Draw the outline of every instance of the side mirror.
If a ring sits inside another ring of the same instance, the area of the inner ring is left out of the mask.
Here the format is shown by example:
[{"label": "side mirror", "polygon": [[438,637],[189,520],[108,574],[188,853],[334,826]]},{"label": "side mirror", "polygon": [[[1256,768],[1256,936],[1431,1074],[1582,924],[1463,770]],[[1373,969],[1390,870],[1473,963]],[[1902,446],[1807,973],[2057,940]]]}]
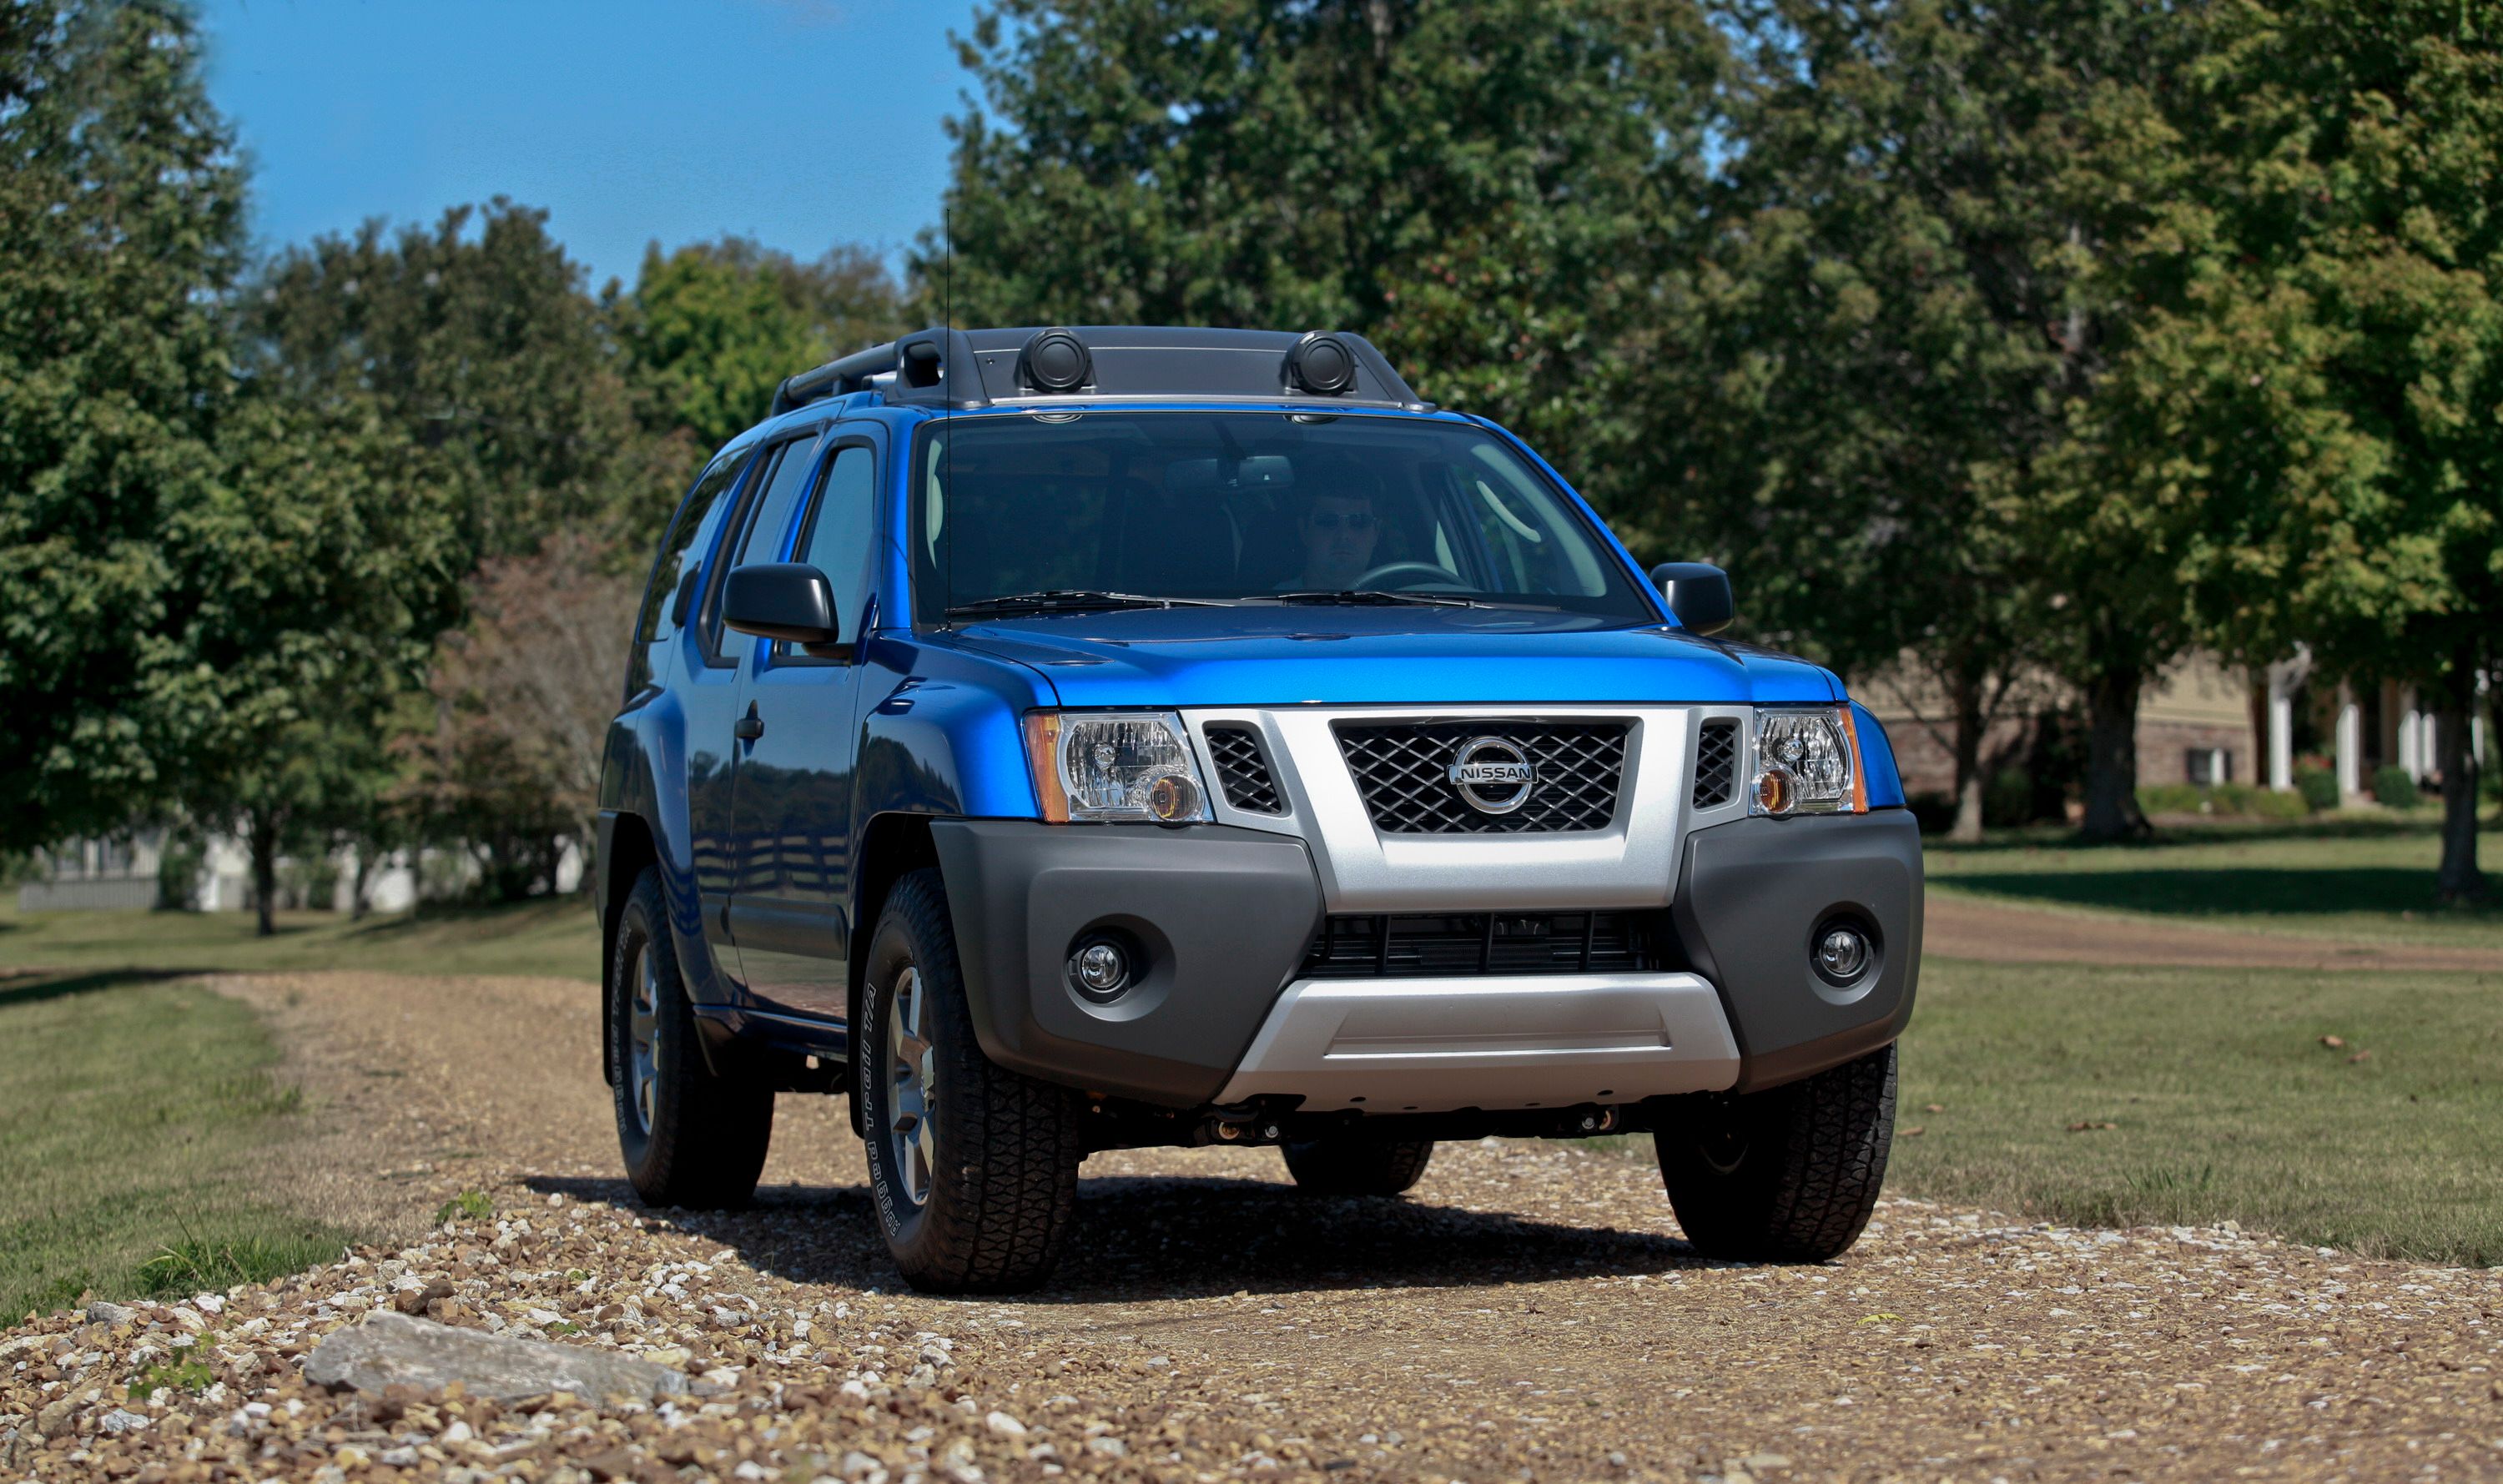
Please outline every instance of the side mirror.
[{"label": "side mirror", "polygon": [[740,566],[730,572],[724,593],[723,620],[732,629],[771,639],[786,640],[811,649],[840,643],[835,598],[830,581],[821,570],[806,564],[776,563]]},{"label": "side mirror", "polygon": [[1729,577],[1723,569],[1706,562],[1661,562],[1650,571],[1651,580],[1661,589],[1669,608],[1685,628],[1699,634],[1711,635],[1728,627],[1734,619],[1734,601]]}]

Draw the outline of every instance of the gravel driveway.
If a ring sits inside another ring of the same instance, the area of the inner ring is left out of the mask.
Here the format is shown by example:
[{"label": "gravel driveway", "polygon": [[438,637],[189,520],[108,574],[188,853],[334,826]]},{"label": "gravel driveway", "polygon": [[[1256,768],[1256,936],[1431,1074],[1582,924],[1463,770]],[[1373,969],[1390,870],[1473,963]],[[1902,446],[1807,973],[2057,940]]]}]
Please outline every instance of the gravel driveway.
[{"label": "gravel driveway", "polygon": [[[1271,1152],[1233,1150],[1096,1156],[1081,1182],[1082,1253],[1046,1294],[1013,1301],[931,1299],[897,1291],[871,1220],[857,1149],[833,1099],[786,1096],[759,1207],[734,1216],[640,1211],[622,1191],[596,1061],[594,991],[571,983],[330,975],[221,981],[276,1019],[320,1125],[271,1180],[394,1236],[393,1242],[264,1292],[0,1332],[0,1475],[161,1479],[273,1476],[603,1478],[914,1479],[1382,1477],[1402,1479],[2503,1478],[2503,1273],[2376,1264],[2219,1229],[2080,1231],[1889,1199],[1853,1254],[1820,1268],[1703,1265],[1681,1243],[1650,1161],[1604,1147],[1507,1143],[1445,1146],[1413,1199],[1373,1202],[1299,1198]],[[331,1397],[301,1382],[300,1356],[326,1331],[405,1294],[439,1319],[645,1353],[729,1389],[711,1400],[645,1407]],[[134,1354],[197,1330],[216,1390],[129,1395]],[[429,1230],[434,1206],[459,1188],[489,1189],[498,1215]]]}]

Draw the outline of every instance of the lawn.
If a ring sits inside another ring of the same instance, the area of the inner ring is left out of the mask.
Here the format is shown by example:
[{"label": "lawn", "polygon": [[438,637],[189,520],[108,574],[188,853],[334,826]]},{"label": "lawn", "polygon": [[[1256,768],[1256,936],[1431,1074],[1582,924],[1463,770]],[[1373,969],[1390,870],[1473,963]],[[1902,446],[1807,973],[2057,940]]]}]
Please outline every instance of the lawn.
[{"label": "lawn", "polygon": [[2022,835],[1966,848],[1925,841],[1927,872],[1934,888],[2059,908],[2143,913],[2255,930],[2368,940],[2503,945],[2503,832],[2488,828],[2480,837],[2481,861],[2496,879],[2496,896],[2481,909],[2441,908],[2432,900],[2440,841],[2430,823],[2397,825],[2213,826],[2166,833],[2145,844],[2081,848],[2065,837]]},{"label": "lawn", "polygon": [[258,1197],[272,1148],[282,1146],[299,1113],[296,1096],[267,1075],[278,1055],[266,1030],[244,1006],[193,986],[132,973],[93,973],[0,979],[0,1324],[72,1303],[89,1290],[101,1297],[196,1293],[293,1271],[338,1254],[348,1234],[288,1213]]},{"label": "lawn", "polygon": [[251,913],[216,913],[67,911],[26,914],[0,908],[0,972],[11,968],[215,971],[359,970],[412,974],[520,975],[599,979],[598,931],[587,897],[569,896],[495,909],[433,909],[351,922],[340,913],[279,913],[275,936],[257,938]]},{"label": "lawn", "polygon": [[2463,974],[2316,974],[2006,965],[1934,960],[1924,966],[1920,1003],[1904,1043],[1893,1189],[2085,1226],[2221,1222],[2366,1253],[2486,1266],[2503,1263],[2503,978]]}]

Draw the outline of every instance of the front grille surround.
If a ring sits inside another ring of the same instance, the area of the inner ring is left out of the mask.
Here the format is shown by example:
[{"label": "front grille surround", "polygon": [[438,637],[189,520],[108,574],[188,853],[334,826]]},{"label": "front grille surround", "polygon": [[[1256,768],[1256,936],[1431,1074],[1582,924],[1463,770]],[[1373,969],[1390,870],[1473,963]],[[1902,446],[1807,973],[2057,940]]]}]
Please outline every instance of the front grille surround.
[{"label": "front grille surround", "polygon": [[1715,807],[1728,803],[1735,796],[1739,725],[1735,719],[1716,718],[1704,721],[1698,729],[1697,754],[1692,796],[1694,806],[1698,809]]},{"label": "front grille surround", "polygon": [[[1624,720],[1520,720],[1495,718],[1391,722],[1338,722],[1332,731],[1374,827],[1385,834],[1560,833],[1602,831],[1615,822],[1623,787],[1631,725]],[[1496,737],[1517,746],[1538,770],[1530,799],[1511,814],[1486,814],[1466,803],[1447,774],[1459,746],[1476,737]]]},{"label": "front grille surround", "polygon": [[1436,977],[1481,977],[1636,971],[1657,966],[1661,952],[1652,942],[1651,912],[1604,910],[1457,912],[1333,915],[1325,919],[1297,971],[1297,978],[1334,980]]},{"label": "front grille surround", "polygon": [[1213,723],[1203,727],[1203,735],[1220,788],[1228,804],[1244,813],[1279,816],[1287,812],[1257,730],[1244,724]]}]

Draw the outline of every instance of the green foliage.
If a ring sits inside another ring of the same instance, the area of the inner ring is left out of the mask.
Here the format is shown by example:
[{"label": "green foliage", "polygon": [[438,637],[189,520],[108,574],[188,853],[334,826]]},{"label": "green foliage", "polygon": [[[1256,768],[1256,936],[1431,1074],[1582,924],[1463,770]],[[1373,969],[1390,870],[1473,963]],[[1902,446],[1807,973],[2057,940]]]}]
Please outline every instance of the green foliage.
[{"label": "green foliage", "polygon": [[189,1394],[201,1393],[217,1381],[216,1372],[208,1366],[194,1357],[154,1362],[143,1368],[130,1380],[129,1391],[133,1399],[143,1400],[159,1388]]},{"label": "green foliage", "polygon": [[584,290],[585,273],[545,231],[545,213],[497,199],[481,208],[453,208],[431,229],[409,226],[393,234],[379,221],[281,253],[241,299],[243,326],[259,371],[296,399],[371,403],[378,432],[403,441],[398,484],[449,498],[457,522],[456,577],[484,556],[527,554],[557,530],[617,519],[631,507],[673,501],[687,460],[638,437],[624,369],[608,343],[600,307]]},{"label": "green foliage", "polygon": [[317,1243],[309,1254],[302,1240],[256,1235],[220,1242],[188,1237],[163,1249],[138,1268],[138,1292],[160,1298],[174,1298],[205,1292],[222,1292],[239,1285],[262,1282],[299,1269],[335,1253],[334,1244]]},{"label": "green foliage", "polygon": [[0,851],[46,844],[67,833],[121,826],[137,805],[161,798],[165,775],[134,704],[145,688],[151,638],[167,616],[169,584],[188,555],[167,531],[165,514],[200,499],[217,475],[214,446],[232,366],[217,298],[233,280],[242,247],[243,183],[228,129],[209,104],[198,74],[200,45],[188,8],[165,0],[81,7],[17,4],[0,13]]},{"label": "green foliage", "polygon": [[1984,794],[1984,818],[1990,826],[2002,827],[2033,823],[2037,796],[2035,782],[2030,773],[2020,767],[2003,767],[1993,774]]},{"label": "green foliage", "polygon": [[2312,809],[2300,793],[2281,793],[2254,785],[2225,784],[2209,786],[2181,784],[2145,786],[2136,792],[2141,810],[2148,815],[2199,815],[2231,818],[2293,820],[2306,818]]},{"label": "green foliage", "polygon": [[486,1220],[495,1213],[492,1198],[485,1192],[471,1190],[462,1192],[439,1207],[435,1217],[437,1224],[449,1223],[458,1219]]},{"label": "green foliage", "polygon": [[877,259],[855,246],[839,247],[815,262],[804,263],[745,239],[726,238],[663,253],[656,244],[647,253],[631,294],[611,298],[609,311],[634,379],[645,400],[643,419],[655,432],[684,432],[698,455],[707,455],[765,415],[773,390],[784,378],[838,355],[884,340],[907,329],[898,287]]},{"label": "green foliage", "polygon": [[2414,778],[2406,769],[2395,765],[2383,765],[2375,771],[2372,782],[2372,791],[2377,801],[2388,809],[2410,810],[2416,808],[2422,800],[2422,793]]},{"label": "green foliage", "polygon": [[1347,328],[1375,338],[1424,396],[1493,416],[1521,431],[1603,504],[1639,522],[1649,509],[1607,454],[1634,436],[1621,390],[1637,366],[1629,339],[1653,318],[1677,227],[1700,205],[1709,96],[1725,50],[1697,8],[1681,0],[1491,0],[1469,5],[1341,0],[1291,6],[1226,0],[1149,0],[1081,6],[1005,0],[984,10],[959,51],[984,100],[948,124],[957,149],[947,205],[954,253],[927,235],[911,260],[912,287],[925,317],[971,324],[1154,322]]},{"label": "green foliage", "polygon": [[2297,792],[2311,811],[2317,813],[2334,811],[2343,803],[2336,772],[2331,768],[2313,765],[2304,765],[2296,767],[2294,780]]}]

